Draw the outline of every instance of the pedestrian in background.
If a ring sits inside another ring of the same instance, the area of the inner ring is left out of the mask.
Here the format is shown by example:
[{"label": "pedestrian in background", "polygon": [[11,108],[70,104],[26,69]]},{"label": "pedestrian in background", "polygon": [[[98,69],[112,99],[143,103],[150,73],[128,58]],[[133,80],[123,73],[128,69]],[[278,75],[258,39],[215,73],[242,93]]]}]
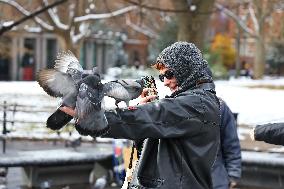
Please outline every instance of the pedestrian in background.
[{"label": "pedestrian in background", "polygon": [[221,98],[220,101],[221,122],[220,131],[220,146],[217,157],[212,169],[212,173],[213,189],[223,189],[234,188],[237,184],[238,181],[241,177],[241,149],[239,140],[237,132],[237,127],[235,118],[232,112],[226,103]]}]

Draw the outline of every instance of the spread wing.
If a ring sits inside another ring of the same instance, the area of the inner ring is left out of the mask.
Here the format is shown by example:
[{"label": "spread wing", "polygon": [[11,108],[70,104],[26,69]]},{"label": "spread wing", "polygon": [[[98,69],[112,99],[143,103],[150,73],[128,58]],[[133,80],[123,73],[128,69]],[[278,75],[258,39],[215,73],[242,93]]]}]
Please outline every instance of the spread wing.
[{"label": "spread wing", "polygon": [[73,81],[69,75],[53,69],[44,69],[46,70],[41,70],[37,73],[37,77],[36,79],[39,84],[44,90],[48,95],[55,97],[62,97],[67,94],[76,90],[76,86],[74,81]]},{"label": "spread wing", "polygon": [[127,99],[129,98],[129,94],[127,90],[119,83],[116,81],[112,81],[105,83],[103,86],[103,90],[105,95],[113,98],[117,100],[122,100]]},{"label": "spread wing", "polygon": [[66,73],[69,68],[71,68],[80,72],[83,73],[83,69],[78,60],[72,52],[68,50],[67,52],[65,51],[58,53],[57,58],[55,61],[54,69],[55,69],[61,72]]},{"label": "spread wing", "polygon": [[127,93],[127,99],[130,100],[137,98],[142,93],[143,87],[140,83],[135,80],[126,79],[124,80],[120,80],[114,81],[118,83],[123,87],[120,87],[125,89],[123,90],[127,91],[123,94],[126,95]]},{"label": "spread wing", "polygon": [[141,88],[142,89],[144,88],[137,82],[134,80],[126,79],[124,80],[117,80],[116,82],[120,83],[127,91],[131,91],[135,90],[136,92],[136,90]]}]

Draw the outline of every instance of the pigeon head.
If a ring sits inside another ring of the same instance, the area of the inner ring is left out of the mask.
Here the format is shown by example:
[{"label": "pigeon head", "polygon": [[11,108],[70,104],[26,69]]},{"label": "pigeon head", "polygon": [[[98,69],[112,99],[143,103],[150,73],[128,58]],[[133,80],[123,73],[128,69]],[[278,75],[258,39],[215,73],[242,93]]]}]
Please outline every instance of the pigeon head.
[{"label": "pigeon head", "polygon": [[145,86],[144,85],[144,83],[143,79],[139,79],[134,81],[137,82],[140,86],[141,87]]},{"label": "pigeon head", "polygon": [[81,83],[84,83],[90,87],[94,89],[98,89],[102,87],[100,76],[99,74],[91,74],[85,77],[81,80]]},{"label": "pigeon head", "polygon": [[132,86],[128,88],[128,91],[131,97],[131,99],[135,99],[135,98],[139,97],[143,90],[143,81],[142,79],[140,80],[136,80],[130,83],[131,85]]}]

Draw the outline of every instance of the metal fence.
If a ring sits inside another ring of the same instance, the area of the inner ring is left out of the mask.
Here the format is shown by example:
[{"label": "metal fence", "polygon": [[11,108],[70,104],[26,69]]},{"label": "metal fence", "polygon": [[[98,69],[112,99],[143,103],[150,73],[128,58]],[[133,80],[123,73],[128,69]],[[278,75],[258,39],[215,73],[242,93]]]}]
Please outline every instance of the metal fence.
[{"label": "metal fence", "polygon": [[[2,152],[5,153],[6,151],[6,141],[9,133],[14,132],[12,131],[17,129],[16,127],[15,129],[15,124],[23,124],[44,125],[46,124],[45,120],[36,120],[29,119],[32,117],[30,116],[39,117],[35,114],[39,113],[43,113],[50,114],[55,111],[56,107],[52,106],[40,106],[26,105],[14,103],[7,103],[5,100],[4,102],[0,104],[0,112],[3,112],[3,116],[0,117],[0,123],[2,126],[2,131],[0,137],[2,141]],[[26,118],[20,118],[22,119],[17,118],[17,114],[21,114],[19,113],[23,114],[23,112],[26,116]],[[60,131],[58,131],[57,134],[60,135]],[[71,133],[68,134],[71,135]]]}]

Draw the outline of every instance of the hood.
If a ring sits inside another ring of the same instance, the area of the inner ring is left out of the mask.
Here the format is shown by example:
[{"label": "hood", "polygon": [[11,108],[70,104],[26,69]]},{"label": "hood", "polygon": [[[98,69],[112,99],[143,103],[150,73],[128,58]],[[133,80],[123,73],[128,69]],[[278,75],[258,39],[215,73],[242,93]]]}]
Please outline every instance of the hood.
[{"label": "hood", "polygon": [[163,50],[159,55],[157,59],[157,63],[163,63],[167,68],[172,69],[174,73],[178,83],[180,90],[185,90],[191,88],[195,86],[201,82],[213,82],[212,75],[207,62],[202,56],[201,52],[193,43],[183,42],[176,42]]}]

